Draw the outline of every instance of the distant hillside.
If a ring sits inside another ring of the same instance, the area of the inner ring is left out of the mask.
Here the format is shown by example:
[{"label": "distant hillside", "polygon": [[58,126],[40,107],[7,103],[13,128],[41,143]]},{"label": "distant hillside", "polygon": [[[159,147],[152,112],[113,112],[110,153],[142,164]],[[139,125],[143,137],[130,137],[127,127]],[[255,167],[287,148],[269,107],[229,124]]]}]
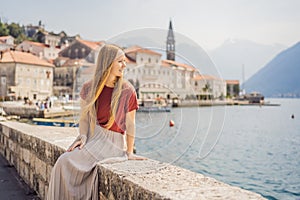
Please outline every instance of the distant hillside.
[{"label": "distant hillside", "polygon": [[247,92],[256,91],[263,93],[265,96],[282,97],[300,97],[300,41],[297,44],[280,53],[272,60],[266,65],[258,72],[245,82],[245,88]]},{"label": "distant hillside", "polygon": [[214,50],[208,53],[210,56],[220,72],[220,73],[224,79],[237,79],[243,81],[242,76],[243,64],[244,66],[244,70],[245,80],[246,80],[258,71],[263,66],[273,58],[277,54],[287,47],[279,44],[271,45],[264,45],[253,42],[248,40],[234,39],[227,39],[221,46]]}]

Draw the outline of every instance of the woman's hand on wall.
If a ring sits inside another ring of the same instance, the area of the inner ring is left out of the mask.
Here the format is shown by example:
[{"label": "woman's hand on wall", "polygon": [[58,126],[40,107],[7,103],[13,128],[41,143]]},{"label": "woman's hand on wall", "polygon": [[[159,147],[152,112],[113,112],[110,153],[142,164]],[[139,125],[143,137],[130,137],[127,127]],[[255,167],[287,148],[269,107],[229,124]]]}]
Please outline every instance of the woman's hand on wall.
[{"label": "woman's hand on wall", "polygon": [[147,160],[147,158],[145,157],[136,155],[132,153],[128,153],[127,151],[127,154],[128,160]]},{"label": "woman's hand on wall", "polygon": [[68,152],[72,151],[77,147],[79,146],[79,149],[82,149],[86,143],[87,137],[86,135],[79,135],[76,139],[70,146],[67,150]]}]

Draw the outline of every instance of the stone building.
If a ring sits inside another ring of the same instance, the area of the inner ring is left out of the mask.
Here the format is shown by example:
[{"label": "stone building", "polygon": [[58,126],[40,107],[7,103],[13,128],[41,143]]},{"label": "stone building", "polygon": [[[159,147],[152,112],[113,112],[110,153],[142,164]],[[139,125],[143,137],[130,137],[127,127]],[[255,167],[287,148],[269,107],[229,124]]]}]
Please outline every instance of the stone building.
[{"label": "stone building", "polygon": [[0,95],[2,99],[9,97],[13,99],[23,99],[24,97],[28,98],[32,100],[44,99],[51,96],[52,94],[53,77],[54,65],[36,56],[26,52],[15,51],[7,50],[9,51],[2,52],[0,58]]},{"label": "stone building", "polygon": [[199,74],[193,77],[192,76],[193,95],[196,95],[197,100],[205,100],[218,99],[222,99],[226,97],[226,81],[220,78],[211,75],[207,75]]},{"label": "stone building", "polygon": [[222,79],[213,76],[200,74],[198,70],[192,66],[171,60],[161,60],[161,54],[154,51],[137,46],[133,46],[125,50],[128,61],[125,76],[135,87],[140,99],[153,99],[159,97],[166,99],[172,99],[176,98],[181,100],[202,99],[213,99],[225,97],[226,93],[226,82]]},{"label": "stone building", "polygon": [[61,49],[59,47],[55,46],[55,41],[49,43],[51,45],[42,43],[29,41],[23,41],[23,42],[19,44],[16,48],[18,51],[22,51],[32,53],[32,54],[44,59],[51,60],[55,59],[58,57],[58,53],[59,53]]},{"label": "stone building", "polygon": [[4,51],[8,49],[13,49],[15,47],[14,42],[14,37],[10,36],[1,36],[0,39],[0,51]]},{"label": "stone building", "polygon": [[74,40],[70,45],[65,48],[59,53],[59,57],[66,57],[72,59],[85,59],[89,62],[94,63],[96,62],[97,50],[105,43],[102,41],[97,42],[84,40],[77,38],[79,39]]},{"label": "stone building", "polygon": [[75,36],[67,36],[67,34],[63,31],[57,34],[50,32],[48,32],[41,28],[39,29],[35,29],[40,26],[32,26],[30,30],[31,30],[31,32],[35,30],[36,31],[32,36],[37,42],[28,41],[24,41],[20,44],[18,45],[16,49],[20,51],[30,52],[31,53],[42,58],[44,58],[48,60],[53,60],[59,57],[59,52],[63,49],[67,47],[74,41],[80,37],[79,35]]},{"label": "stone building", "polygon": [[226,80],[227,90],[227,97],[235,97],[239,96],[240,90],[240,85],[239,80]]},{"label": "stone building", "polygon": [[42,30],[44,30],[45,26],[43,25],[41,19],[38,23],[38,25],[33,25],[31,24],[24,26],[25,34],[27,37],[34,37],[34,35],[38,32]]},{"label": "stone building", "polygon": [[53,91],[56,96],[66,96],[72,99],[77,98],[79,93],[80,87],[87,79],[91,78],[91,74],[94,69],[97,55],[98,51],[105,42],[96,42],[79,39],[76,39],[67,47],[62,50],[59,54],[59,56],[54,62],[56,66],[54,74],[54,80]]},{"label": "stone building", "polygon": [[137,88],[138,96],[142,99],[151,99],[159,97],[167,99],[178,98],[186,98],[187,95],[192,92],[188,90],[191,88],[190,84],[191,78],[196,73],[196,69],[190,66],[170,60],[161,60],[161,54],[154,51],[137,46],[133,46],[125,50],[128,61],[125,77]]}]

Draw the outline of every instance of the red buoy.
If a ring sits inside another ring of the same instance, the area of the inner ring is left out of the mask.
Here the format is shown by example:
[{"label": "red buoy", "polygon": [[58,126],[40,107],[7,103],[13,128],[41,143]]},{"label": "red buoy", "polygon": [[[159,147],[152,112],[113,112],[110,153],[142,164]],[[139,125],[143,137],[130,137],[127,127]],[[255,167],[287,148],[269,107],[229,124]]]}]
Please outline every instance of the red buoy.
[{"label": "red buoy", "polygon": [[174,121],[172,120],[169,121],[169,126],[172,127],[175,125]]}]

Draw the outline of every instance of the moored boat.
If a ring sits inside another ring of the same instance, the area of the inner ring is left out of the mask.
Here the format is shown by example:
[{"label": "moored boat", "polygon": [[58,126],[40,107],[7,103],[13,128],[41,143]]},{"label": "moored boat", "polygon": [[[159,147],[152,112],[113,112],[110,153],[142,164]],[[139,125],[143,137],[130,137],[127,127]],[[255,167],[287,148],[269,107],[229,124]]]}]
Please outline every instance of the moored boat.
[{"label": "moored boat", "polygon": [[159,99],[148,99],[143,101],[138,110],[138,112],[171,112],[171,107],[169,106],[164,102]]},{"label": "moored boat", "polygon": [[38,125],[50,126],[63,127],[78,127],[78,123],[74,120],[60,119],[54,119],[38,118],[34,118],[32,119],[33,123],[33,124]]}]

